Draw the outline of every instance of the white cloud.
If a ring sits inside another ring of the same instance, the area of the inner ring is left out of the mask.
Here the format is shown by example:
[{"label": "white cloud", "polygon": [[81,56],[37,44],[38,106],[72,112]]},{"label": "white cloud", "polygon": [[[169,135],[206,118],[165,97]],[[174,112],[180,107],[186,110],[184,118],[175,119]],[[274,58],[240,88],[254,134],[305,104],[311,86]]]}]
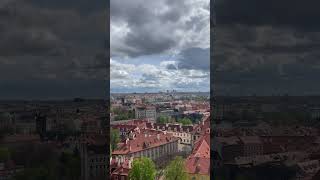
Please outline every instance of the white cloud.
[{"label": "white cloud", "polygon": [[157,89],[157,90],[178,89],[184,91],[196,90],[197,91],[204,91],[209,90],[209,85],[210,81],[209,72],[203,70],[185,69],[178,69],[173,71],[169,69],[167,69],[167,65],[172,64],[177,64],[177,61],[165,61],[161,62],[159,66],[145,63],[137,65],[119,62],[111,59],[111,81],[111,90],[118,89],[134,90],[141,89],[148,90],[148,89],[152,90]]}]

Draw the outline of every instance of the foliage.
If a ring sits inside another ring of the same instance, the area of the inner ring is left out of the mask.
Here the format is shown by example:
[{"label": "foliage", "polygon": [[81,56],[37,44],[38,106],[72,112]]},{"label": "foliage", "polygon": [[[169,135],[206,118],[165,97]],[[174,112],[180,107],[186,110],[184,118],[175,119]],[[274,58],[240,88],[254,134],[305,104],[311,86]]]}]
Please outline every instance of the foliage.
[{"label": "foliage", "polygon": [[184,161],[182,157],[178,156],[172,161],[170,163],[166,168],[164,173],[165,175],[165,180],[187,180],[188,178],[188,174],[186,172],[184,164]]},{"label": "foliage", "polygon": [[75,153],[66,152],[62,152],[61,156],[60,157],[61,166],[62,174],[68,179],[72,180],[76,180],[80,178],[81,172],[81,165],[79,153],[76,151],[73,152]]},{"label": "foliage", "polygon": [[9,149],[5,147],[0,147],[0,162],[3,161],[9,160],[10,158],[11,153]]},{"label": "foliage", "polygon": [[192,120],[188,118],[181,118],[183,119],[179,119],[178,122],[184,125],[188,125],[192,124]]},{"label": "foliage", "polygon": [[111,132],[110,137],[110,142],[112,151],[116,149],[117,147],[117,145],[120,141],[120,133],[118,129],[113,129],[112,127],[110,134]]},{"label": "foliage", "polygon": [[155,165],[151,159],[145,157],[141,157],[143,158],[135,159],[132,164],[132,168],[129,173],[129,179],[132,180],[151,180],[155,179],[156,176],[156,172]]},{"label": "foliage", "polygon": [[115,114],[115,121],[124,120],[133,119],[135,118],[135,114],[133,110],[127,110],[119,108],[113,108],[112,107],[111,112]]},{"label": "foliage", "polygon": [[158,123],[163,123],[161,124],[169,123],[170,122],[170,118],[168,116],[164,116],[162,115],[157,118]]}]

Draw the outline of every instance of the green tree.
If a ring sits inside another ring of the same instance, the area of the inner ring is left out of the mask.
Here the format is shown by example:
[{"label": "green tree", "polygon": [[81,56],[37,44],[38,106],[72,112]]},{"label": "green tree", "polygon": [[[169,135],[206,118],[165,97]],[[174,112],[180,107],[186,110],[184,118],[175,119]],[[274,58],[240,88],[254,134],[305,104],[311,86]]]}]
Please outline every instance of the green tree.
[{"label": "green tree", "polygon": [[169,121],[169,117],[168,116],[164,116],[162,115],[158,117],[158,123],[162,123],[162,124],[170,122]]},{"label": "green tree", "polygon": [[60,156],[61,168],[63,176],[64,176],[68,179],[72,180],[76,180],[80,178],[81,172],[81,165],[80,158],[79,154],[75,151],[73,152],[62,152]]},{"label": "green tree", "polygon": [[10,158],[11,153],[10,152],[8,148],[4,147],[0,147],[0,162],[3,161],[9,160]]},{"label": "green tree", "polygon": [[117,145],[120,141],[120,133],[118,129],[113,129],[112,127],[111,132],[110,139],[111,143],[111,147],[112,151],[116,149],[117,147]]},{"label": "green tree", "polygon": [[165,180],[187,180],[188,178],[188,174],[186,173],[184,161],[182,157],[178,156],[174,159],[174,160],[170,162],[170,163],[166,168],[164,173],[165,177]]},{"label": "green tree", "polygon": [[141,157],[143,158],[135,159],[132,164],[132,168],[129,173],[129,179],[132,180],[151,180],[155,179],[156,175],[156,172],[155,165],[151,159],[145,157]]},{"label": "green tree", "polygon": [[178,122],[184,125],[188,125],[192,124],[192,120],[188,118],[182,118],[184,119],[179,119]]},{"label": "green tree", "polygon": [[110,155],[109,153],[110,157],[109,158],[113,157],[112,156],[112,148],[110,143]]}]

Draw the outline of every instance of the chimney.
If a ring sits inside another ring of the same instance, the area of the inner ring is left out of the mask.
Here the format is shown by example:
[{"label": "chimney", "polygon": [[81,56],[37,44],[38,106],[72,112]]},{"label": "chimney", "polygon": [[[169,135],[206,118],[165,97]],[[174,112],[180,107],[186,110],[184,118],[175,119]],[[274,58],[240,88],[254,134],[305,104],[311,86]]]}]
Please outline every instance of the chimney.
[{"label": "chimney", "polygon": [[131,151],[131,145],[129,145],[129,151]]},{"label": "chimney", "polygon": [[195,170],[197,173],[201,170],[201,167],[199,163],[198,163]]},{"label": "chimney", "polygon": [[160,140],[160,134],[157,134],[157,140]]},{"label": "chimney", "polygon": [[145,137],[148,137],[148,135],[149,134],[145,133]]},{"label": "chimney", "polygon": [[128,165],[130,170],[132,167],[132,165],[134,158],[131,156],[129,160],[129,161]]},{"label": "chimney", "polygon": [[128,144],[129,140],[128,137],[125,142],[125,144]]},{"label": "chimney", "polygon": [[119,160],[118,156],[116,156],[116,162],[119,167],[120,165],[120,158]]},{"label": "chimney", "polygon": [[132,160],[131,162],[131,158],[128,163],[128,168],[131,169],[132,168],[131,166]]}]

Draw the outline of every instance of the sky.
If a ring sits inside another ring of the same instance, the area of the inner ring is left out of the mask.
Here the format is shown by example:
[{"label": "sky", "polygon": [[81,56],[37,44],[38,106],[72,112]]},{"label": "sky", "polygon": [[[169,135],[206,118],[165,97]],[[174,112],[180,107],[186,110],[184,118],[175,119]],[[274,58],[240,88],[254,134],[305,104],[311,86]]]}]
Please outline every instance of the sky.
[{"label": "sky", "polygon": [[243,0],[239,1],[235,0],[215,0],[214,8],[215,20],[216,24],[210,36],[214,37],[212,52],[213,56],[212,61],[213,90],[216,95],[281,95],[285,94],[294,95],[319,95],[320,87],[318,80],[320,73],[320,25],[318,22],[320,18],[320,12],[318,8],[320,5],[320,1],[316,0],[311,0],[302,2],[298,0]]},{"label": "sky", "polygon": [[109,25],[107,21],[108,3],[103,0],[95,0],[95,4],[90,0],[12,0],[0,0],[0,7],[0,99],[60,99],[80,97],[100,98],[106,95],[108,73],[106,68],[108,60],[105,46],[108,41],[106,33]]},{"label": "sky", "polygon": [[185,0],[181,1],[163,0],[154,1],[146,0],[111,0],[110,3],[110,76],[110,86],[111,92],[156,92],[170,90],[174,90],[187,92],[194,91],[208,92],[210,87],[210,0]]}]

